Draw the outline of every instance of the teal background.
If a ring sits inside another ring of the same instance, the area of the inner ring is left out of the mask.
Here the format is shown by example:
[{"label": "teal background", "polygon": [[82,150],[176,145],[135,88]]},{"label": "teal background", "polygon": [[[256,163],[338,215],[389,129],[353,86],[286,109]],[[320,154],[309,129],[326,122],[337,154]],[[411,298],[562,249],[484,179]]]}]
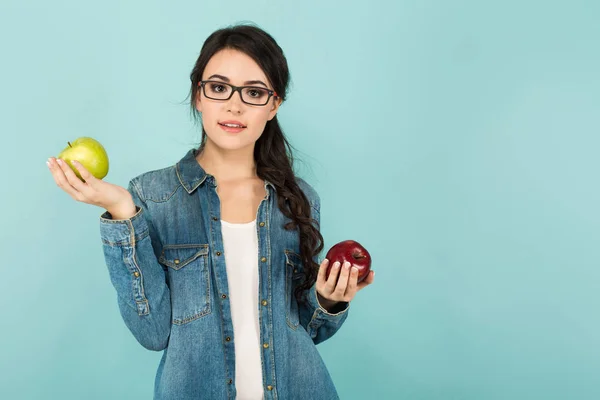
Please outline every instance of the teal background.
[{"label": "teal background", "polygon": [[348,237],[360,241],[372,252],[375,284],[356,295],[348,321],[337,335],[319,347],[343,399],[600,399],[600,237],[599,140],[600,116],[600,4],[596,1],[306,1],[107,1],[103,2],[2,0],[0,7],[0,131],[2,139],[1,249],[3,257],[0,284],[0,399],[150,399],[160,354],[141,348],[122,322],[104,261],[99,236],[100,208],[76,202],[56,187],[44,162],[78,136],[91,136],[103,142],[112,161],[107,181],[121,185],[142,172],[171,165],[201,139],[185,105],[191,70],[204,40],[213,30],[235,22],[252,20],[275,36],[287,55],[293,79],[289,101],[279,110],[282,124],[300,159],[297,171],[319,191],[322,201],[322,226],[327,248]]}]

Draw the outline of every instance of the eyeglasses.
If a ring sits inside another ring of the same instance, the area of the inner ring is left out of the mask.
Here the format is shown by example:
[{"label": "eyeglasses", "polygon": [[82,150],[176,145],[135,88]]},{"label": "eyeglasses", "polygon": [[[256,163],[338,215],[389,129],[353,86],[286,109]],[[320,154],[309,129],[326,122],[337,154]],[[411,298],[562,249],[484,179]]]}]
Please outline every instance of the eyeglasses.
[{"label": "eyeglasses", "polygon": [[250,86],[235,86],[219,81],[199,81],[198,86],[202,88],[205,96],[210,99],[217,100],[229,100],[237,90],[240,93],[241,99],[245,104],[263,106],[267,104],[272,96],[278,97],[277,92],[262,87]]}]

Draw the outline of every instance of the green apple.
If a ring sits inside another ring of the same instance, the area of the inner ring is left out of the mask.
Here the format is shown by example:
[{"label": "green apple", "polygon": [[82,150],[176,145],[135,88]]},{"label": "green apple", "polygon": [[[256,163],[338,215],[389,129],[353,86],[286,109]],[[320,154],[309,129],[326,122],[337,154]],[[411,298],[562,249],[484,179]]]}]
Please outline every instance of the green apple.
[{"label": "green apple", "polygon": [[64,160],[81,180],[83,180],[76,168],[72,165],[71,161],[76,160],[85,167],[92,175],[98,179],[102,179],[107,175],[109,168],[109,162],[107,154],[103,146],[95,139],[88,137],[81,137],[72,142],[69,142],[67,147],[61,151],[57,158]]}]

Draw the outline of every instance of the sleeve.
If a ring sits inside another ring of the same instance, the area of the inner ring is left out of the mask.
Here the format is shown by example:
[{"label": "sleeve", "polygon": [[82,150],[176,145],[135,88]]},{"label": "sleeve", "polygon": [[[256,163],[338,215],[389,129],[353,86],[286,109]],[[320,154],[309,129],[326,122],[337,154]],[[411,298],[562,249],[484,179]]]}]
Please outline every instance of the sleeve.
[{"label": "sleeve", "polygon": [[128,190],[132,196],[138,212],[131,218],[122,220],[113,220],[111,214],[106,212],[100,216],[100,231],[104,255],[112,284],[116,290],[120,313],[126,325],[138,342],[144,347],[150,350],[159,351],[167,348],[171,325],[171,315],[170,292],[166,280],[166,272],[158,262],[151,243],[151,238],[155,233],[149,228],[153,225],[146,220],[148,210],[135,179],[129,182]]},{"label": "sleeve", "polygon": [[[340,328],[348,316],[349,302],[342,302],[337,305],[335,310],[328,311],[320,305],[317,295],[316,282],[301,296],[299,304],[299,314],[300,324],[304,327],[311,337],[314,343],[318,344],[332,337]],[[312,189],[311,211],[319,229],[320,227],[320,198],[316,192]],[[316,255],[313,261],[319,264],[318,258]]]}]

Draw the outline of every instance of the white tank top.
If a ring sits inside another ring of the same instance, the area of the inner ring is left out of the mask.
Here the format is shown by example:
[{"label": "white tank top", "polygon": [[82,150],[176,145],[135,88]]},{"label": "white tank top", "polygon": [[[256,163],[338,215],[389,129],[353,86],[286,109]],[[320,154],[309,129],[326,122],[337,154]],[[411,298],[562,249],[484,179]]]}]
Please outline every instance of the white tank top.
[{"label": "white tank top", "polygon": [[235,381],[237,393],[236,400],[263,400],[263,395],[260,335],[258,313],[258,242],[256,227],[256,220],[249,223],[231,223],[221,220],[222,233],[233,328],[235,356]]}]

